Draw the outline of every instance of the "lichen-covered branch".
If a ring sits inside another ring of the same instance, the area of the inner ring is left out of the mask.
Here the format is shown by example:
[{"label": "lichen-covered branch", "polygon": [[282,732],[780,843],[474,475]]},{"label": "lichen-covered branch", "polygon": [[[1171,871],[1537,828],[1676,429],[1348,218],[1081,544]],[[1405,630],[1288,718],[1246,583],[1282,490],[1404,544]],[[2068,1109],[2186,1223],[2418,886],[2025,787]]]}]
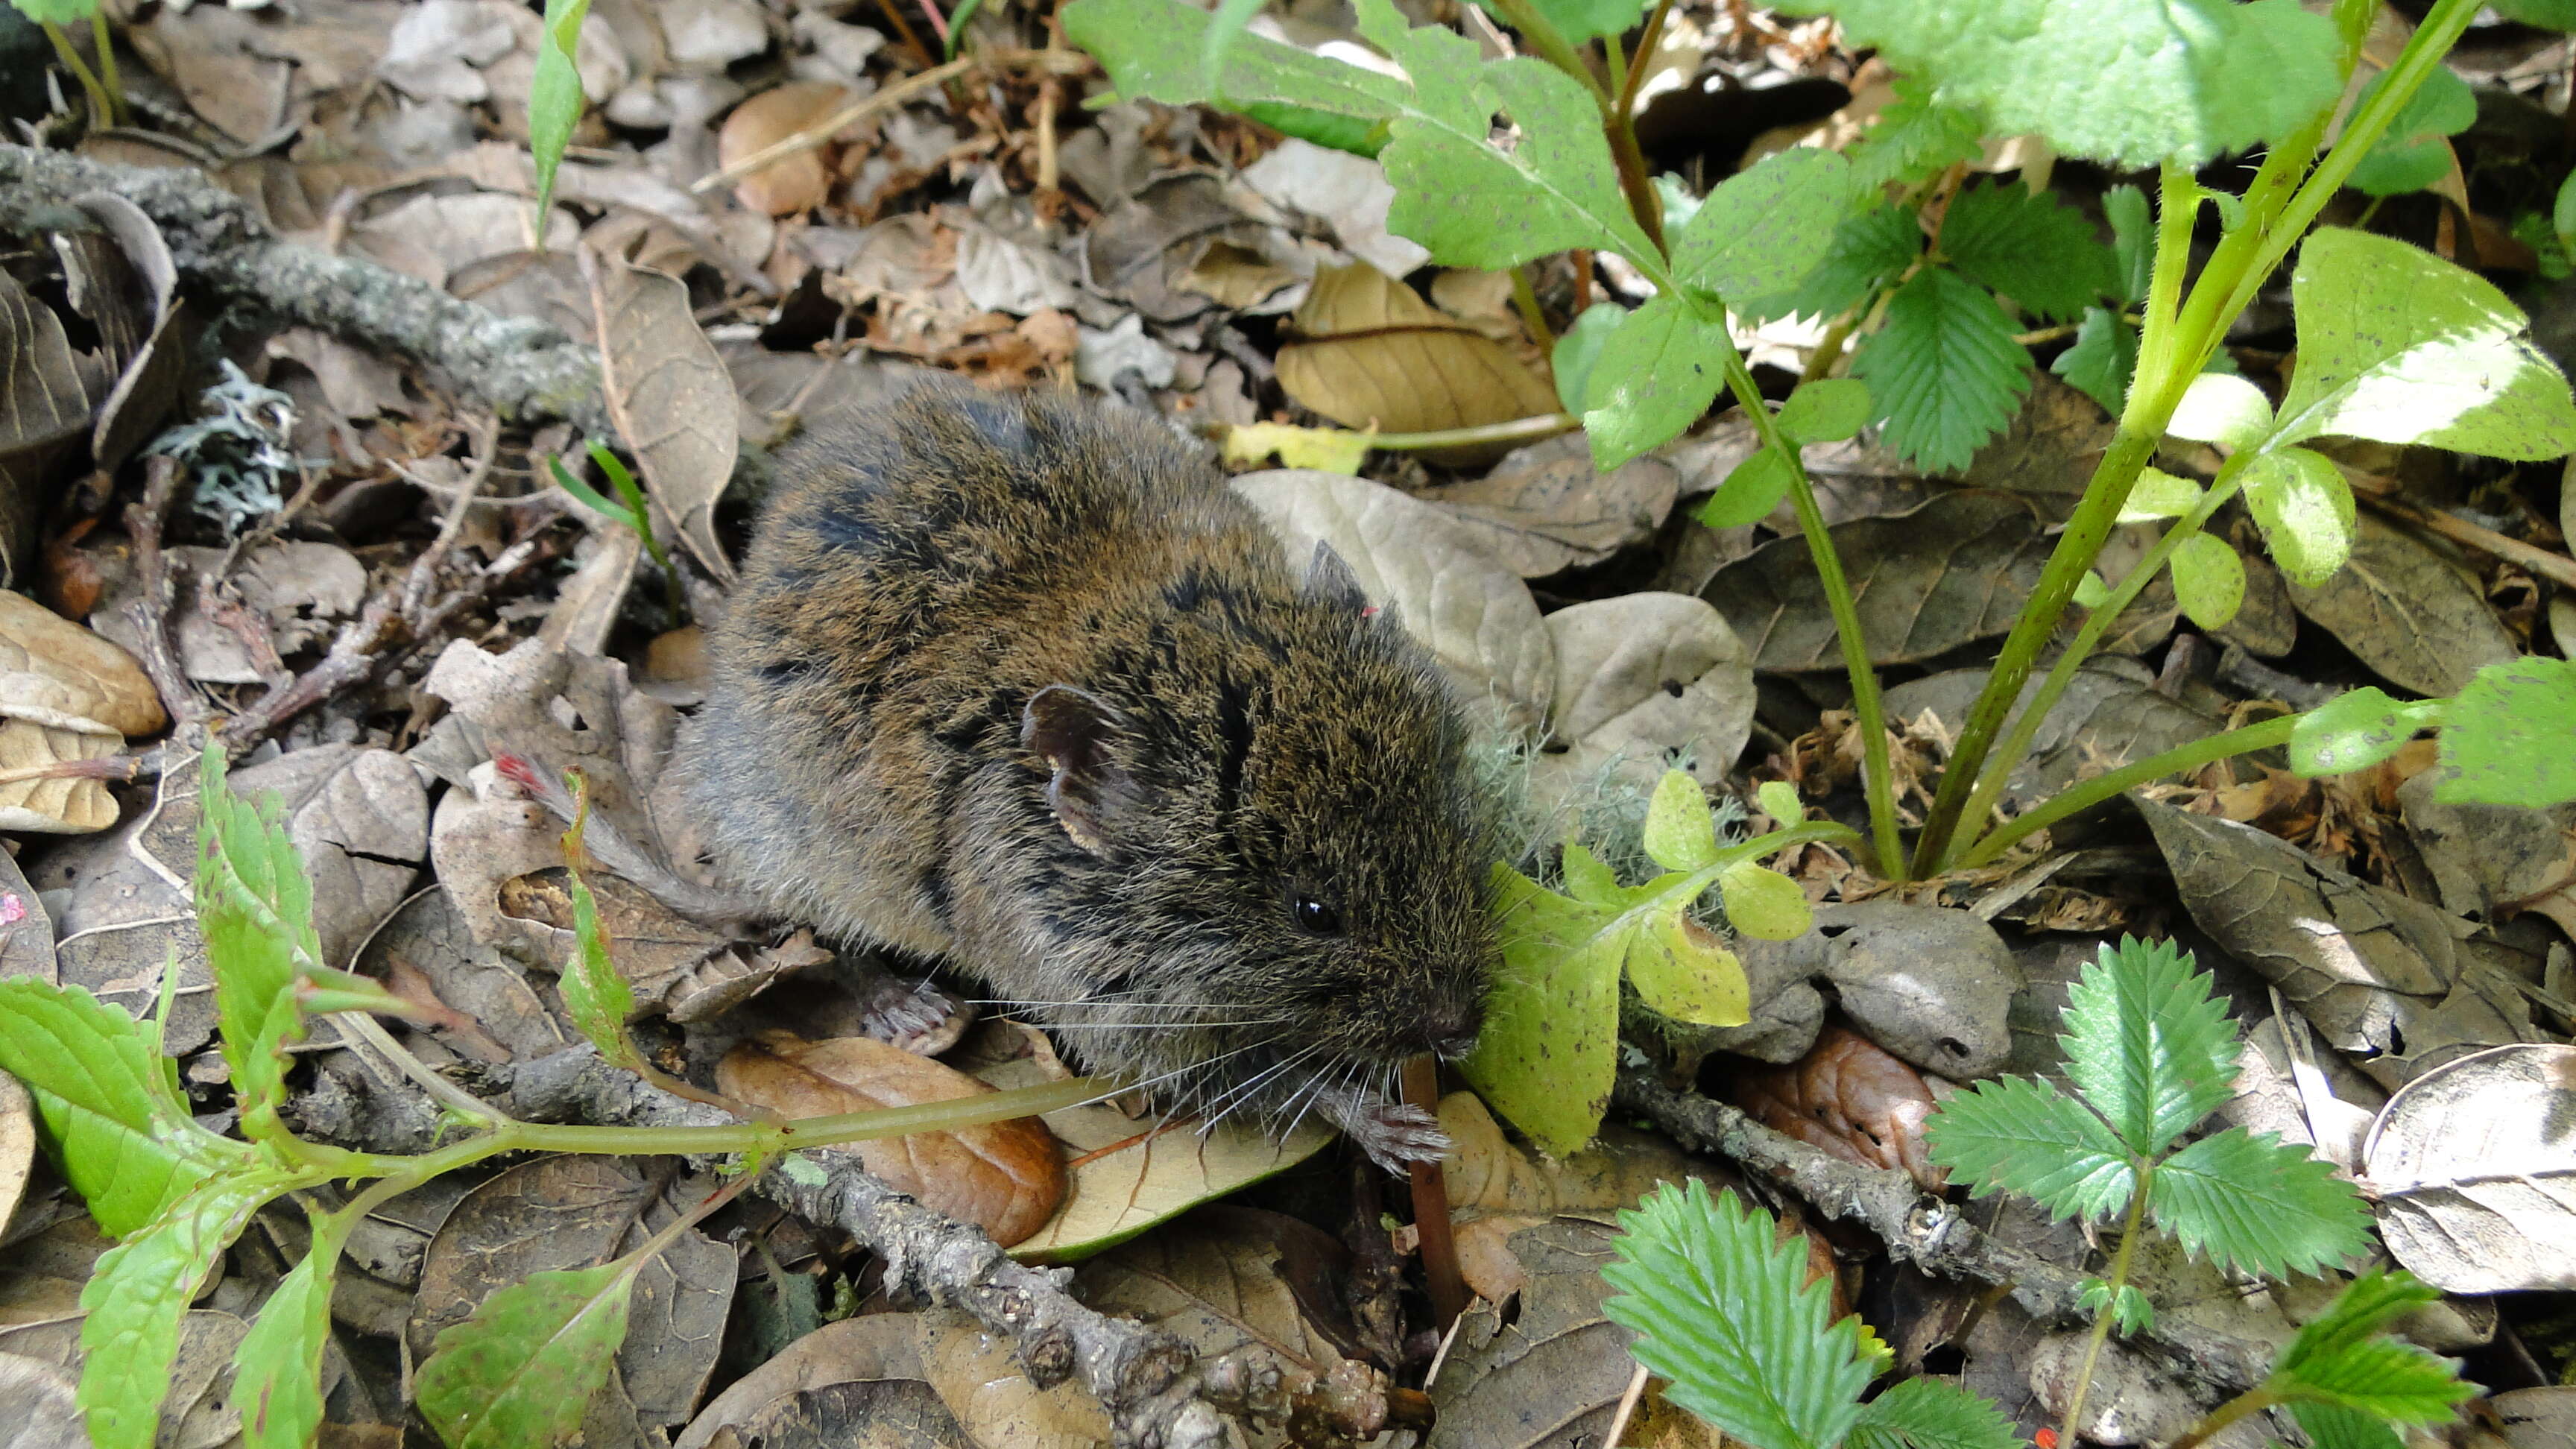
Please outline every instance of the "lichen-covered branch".
[{"label": "lichen-covered branch", "polygon": [[0,145],[0,230],[24,237],[92,225],[70,202],[84,192],[109,191],[129,199],[158,225],[170,248],[185,293],[334,335],[355,347],[420,363],[461,395],[516,423],[561,419],[604,437],[612,431],[601,400],[597,353],[542,322],[501,317],[429,284],[359,258],[331,254],[281,240],[243,202],[197,170],[123,167],[15,145]]}]

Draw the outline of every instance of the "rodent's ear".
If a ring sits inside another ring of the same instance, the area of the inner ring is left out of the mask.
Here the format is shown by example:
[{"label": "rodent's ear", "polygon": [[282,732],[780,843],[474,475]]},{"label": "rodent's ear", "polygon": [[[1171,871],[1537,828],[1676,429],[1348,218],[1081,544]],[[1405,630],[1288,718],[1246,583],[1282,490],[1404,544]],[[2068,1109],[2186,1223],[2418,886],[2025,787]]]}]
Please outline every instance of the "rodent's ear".
[{"label": "rodent's ear", "polygon": [[1365,614],[1370,603],[1354,571],[1348,563],[1329,543],[1318,539],[1300,585],[1300,594],[1313,601],[1345,609],[1354,614]]},{"label": "rodent's ear", "polygon": [[1052,684],[1034,693],[1024,707],[1020,744],[1045,760],[1053,771],[1045,794],[1058,822],[1076,844],[1096,855],[1105,853],[1104,825],[1109,815],[1133,794],[1132,782],[1113,760],[1113,746],[1120,732],[1110,709],[1095,696],[1069,685]]}]

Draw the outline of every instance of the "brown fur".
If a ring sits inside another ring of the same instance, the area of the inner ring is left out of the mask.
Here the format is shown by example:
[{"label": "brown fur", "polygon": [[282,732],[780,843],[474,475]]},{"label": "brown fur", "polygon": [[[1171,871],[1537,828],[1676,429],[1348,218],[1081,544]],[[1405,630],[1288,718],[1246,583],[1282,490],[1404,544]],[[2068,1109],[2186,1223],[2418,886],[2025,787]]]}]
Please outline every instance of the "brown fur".
[{"label": "brown fur", "polygon": [[[1204,462],[1151,419],[1062,397],[993,395],[933,382],[874,415],[838,420],[790,451],[714,647],[715,685],[683,745],[722,868],[784,917],[958,966],[1066,1032],[1078,1061],[1143,1081],[1180,1107],[1284,1117],[1319,1109],[1389,1162],[1438,1150],[1428,1118],[1386,1104],[1392,1064],[1427,1049],[1455,1055],[1473,1038],[1494,950],[1484,895],[1491,840],[1462,760],[1467,727],[1429,661],[1392,621],[1373,617],[1329,558],[1300,583],[1275,538]],[[1302,893],[1338,911],[1341,935],[1302,930],[1290,903]]]}]

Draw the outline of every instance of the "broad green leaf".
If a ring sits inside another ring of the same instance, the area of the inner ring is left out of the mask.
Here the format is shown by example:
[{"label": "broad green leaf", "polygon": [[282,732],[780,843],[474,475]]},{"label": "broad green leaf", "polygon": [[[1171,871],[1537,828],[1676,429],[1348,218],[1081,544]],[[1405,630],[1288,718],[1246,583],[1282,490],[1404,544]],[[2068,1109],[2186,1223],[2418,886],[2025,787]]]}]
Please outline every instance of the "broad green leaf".
[{"label": "broad green leaf", "polygon": [[[1424,245],[1444,265],[1498,270],[1569,248],[1608,248],[1652,268],[1660,257],[1639,228],[1621,192],[1597,108],[1578,82],[1536,57],[1484,61],[1475,41],[1441,26],[1410,27],[1389,0],[1357,0],[1360,31],[1407,72],[1413,88],[1402,94],[1380,158],[1397,193],[1389,213],[1389,228]],[[1518,143],[1506,151],[1493,140],[1496,111],[1506,112],[1519,129]]]},{"label": "broad green leaf", "polygon": [[2128,524],[2184,516],[2198,506],[2205,495],[2205,489],[2197,482],[2149,467],[2142,470],[2118,517],[2119,523]]},{"label": "broad green leaf", "polygon": [[156,1219],[166,1203],[218,1176],[241,1172],[254,1152],[250,1145],[218,1136],[195,1123],[153,1032],[119,1008],[98,1003],[83,987],[57,987],[24,977],[0,982],[0,1068],[30,1088],[49,1153],[107,1233],[124,1237]]},{"label": "broad green leaf", "polygon": [[2206,533],[2194,533],[2179,544],[2169,563],[2177,602],[2186,616],[2202,629],[2217,630],[2231,622],[2241,607],[2247,580],[2242,560],[2230,543]]},{"label": "broad green leaf", "polygon": [[416,1375],[416,1405],[450,1449],[543,1449],[565,1443],[576,1433],[625,1336],[635,1273],[629,1259],[577,1270],[548,1270],[495,1292],[466,1321],[444,1329]]},{"label": "broad green leaf", "polygon": [[1653,188],[1658,198],[1667,234],[1671,235],[1686,229],[1699,210],[1703,198],[1692,190],[1686,179],[1675,173],[1661,171],[1653,179]]},{"label": "broad green leaf", "polygon": [[2336,1403],[2402,1423],[2438,1423],[2451,1419],[2453,1406],[2471,1396],[2473,1389],[2456,1378],[2456,1365],[2414,1346],[2387,1339],[2383,1332],[2405,1315],[2439,1300],[2440,1295],[2404,1272],[2373,1272],[2353,1280],[2321,1316],[2305,1324],[2281,1354],[2264,1386],[2285,1391],[2296,1401]]},{"label": "broad green leaf", "polygon": [[2370,1245],[2371,1214],[2353,1187],[2307,1148],[2235,1127],[2195,1141],[2155,1168],[2147,1208],[2157,1224],[2193,1252],[2204,1254],[2223,1267],[2273,1278],[2311,1272],[2356,1257]]},{"label": "broad green leaf", "polygon": [[2105,944],[2070,989],[2063,1037],[2069,1081],[2135,1155],[2155,1155],[2231,1098],[2239,1051],[2236,1029],[2210,991],[2211,976],[2193,971],[2194,959],[2168,942],[2146,942],[2126,936],[2115,946]]},{"label": "broad green leaf", "polygon": [[[1215,101],[1203,65],[1207,32],[1215,21],[1208,12],[1177,0],[1074,0],[1060,12],[1068,40],[1099,59],[1120,96],[1180,106]],[[1363,131],[1382,125],[1395,114],[1406,87],[1403,80],[1247,33],[1227,49],[1218,82],[1229,105],[1266,122],[1283,109],[1325,114],[1352,122]],[[1319,136],[1292,131],[1320,144],[1328,144]]]},{"label": "broad green leaf", "polygon": [[1775,780],[1764,782],[1757,787],[1756,798],[1760,809],[1775,822],[1776,826],[1784,828],[1799,823],[1804,817],[1804,808],[1796,787],[1785,781]]},{"label": "broad green leaf", "polygon": [[2007,1077],[1982,1083],[1941,1103],[1927,1122],[1927,1137],[1935,1159],[1969,1182],[1973,1197],[2009,1190],[2031,1198],[2055,1218],[2104,1219],[2126,1208],[2136,1178],[2123,1144],[2098,1117],[2045,1082],[2025,1077]]},{"label": "broad green leaf", "polygon": [[1559,335],[1550,356],[1550,365],[1559,399],[1566,412],[1580,416],[1585,411],[1587,390],[1590,377],[1611,335],[1627,317],[1629,310],[1615,303],[1597,302],[1586,309]]},{"label": "broad green leaf", "polygon": [[1606,472],[1673,438],[1705,414],[1723,383],[1723,354],[1731,345],[1722,315],[1701,311],[1701,305],[1670,292],[1654,297],[1624,319],[1607,341],[1591,372],[1584,422],[1596,468]]},{"label": "broad green leaf", "polygon": [[1203,81],[1217,104],[1224,105],[1223,66],[1229,52],[1266,0],[1219,0],[1200,46]]},{"label": "broad green leaf", "polygon": [[1930,267],[1918,273],[1890,298],[1883,328],[1861,344],[1850,371],[1866,383],[1878,405],[1885,443],[1908,463],[1931,472],[1966,467],[1978,447],[2004,429],[2030,385],[2031,364],[2010,319],[1991,295],[1948,267]]},{"label": "broad green leaf", "polygon": [[1801,445],[1845,440],[1854,436],[1868,423],[1872,405],[1866,385],[1854,379],[1822,378],[1800,385],[1783,405],[1778,418],[1781,428]]},{"label": "broad green leaf", "polygon": [[208,1180],[98,1260],[79,1300],[85,1315],[79,1334],[85,1362],[76,1397],[96,1449],[147,1449],[153,1445],[178,1343],[181,1318],[196,1293],[256,1209],[286,1186],[274,1173],[249,1171]]},{"label": "broad green leaf", "polygon": [[1503,957],[1475,1051],[1461,1064],[1462,1073],[1492,1108],[1549,1154],[1565,1157],[1590,1142],[1607,1107],[1615,1073],[1619,975],[1626,942],[1604,932],[1608,913],[1559,895],[1498,864],[1494,871],[1495,907]]},{"label": "broad green leaf", "polygon": [[2135,185],[2123,184],[2106,190],[2100,203],[2113,232],[2114,294],[2122,304],[2134,304],[2144,300],[2151,286],[2155,246],[2155,231],[2150,205],[2143,191]]},{"label": "broad green leaf", "polygon": [[586,98],[574,57],[590,0],[547,0],[528,101],[528,121],[537,187],[534,235],[542,239],[559,163],[585,108]]},{"label": "broad green leaf", "polygon": [[1932,102],[1928,86],[1913,76],[1898,76],[1893,85],[1895,99],[1881,111],[1847,152],[1856,191],[1875,193],[1889,183],[1927,180],[1953,165],[1978,158],[1982,150],[1982,124],[1975,112]]},{"label": "broad green leaf", "polygon": [[2530,656],[2482,668],[2447,708],[2440,742],[2443,773],[2435,788],[2435,799],[2446,804],[2497,804],[2541,808],[2576,799],[2576,662]]},{"label": "broad green leaf", "polygon": [[2357,508],[2348,482],[2331,461],[2310,449],[2290,447],[2262,453],[2246,466],[2240,478],[2246,507],[2261,529],[2269,556],[2292,581],[2311,587],[2323,585],[2348,559]]},{"label": "broad green leaf", "polygon": [[1671,236],[1673,271],[1679,285],[1726,300],[1759,298],[1791,290],[1820,264],[1853,198],[1848,163],[1837,153],[1813,147],[1795,147],[1776,153],[1719,184],[1704,199],[1689,223]]},{"label": "broad green leaf", "polygon": [[1804,1247],[1796,1238],[1779,1243],[1770,1215],[1745,1209],[1730,1190],[1713,1201],[1702,1181],[1665,1186],[1619,1217],[1624,1232],[1601,1276],[1618,1293],[1602,1306],[1605,1315],[1638,1337],[1630,1350],[1640,1364],[1669,1381],[1665,1397],[1756,1449],[1834,1449],[1861,1417],[1860,1393],[1873,1375],[1873,1360],[1862,1352],[1857,1317],[1832,1321],[1828,1281],[1809,1278]]},{"label": "broad green leaf", "polygon": [[[2357,165],[2346,184],[2371,196],[2388,196],[2422,190],[2440,181],[2454,163],[2446,139],[2468,128],[2477,118],[2477,103],[2471,87],[2445,66],[2432,69],[2368,154]],[[2354,104],[2356,109],[2366,104],[2388,75],[2383,72],[2373,77]]]},{"label": "broad green leaf", "polygon": [[244,1133],[255,1140],[284,1133],[275,1113],[285,1100],[286,1044],[303,1039],[306,1026],[295,994],[299,976],[324,965],[312,920],[311,885],[272,800],[264,810],[232,794],[219,747],[209,745],[204,756],[199,829],[199,863],[195,885],[198,923],[213,976],[223,1054],[230,1070]]},{"label": "broad green leaf", "polygon": [[2576,0],[2493,0],[2492,8],[2507,18],[2528,25],[2562,31],[2576,30]]},{"label": "broad green leaf", "polygon": [[1832,10],[1853,48],[1875,47],[1898,72],[1929,77],[1941,102],[1981,110],[1990,135],[2044,135],[2062,155],[2147,167],[2169,160],[2191,165],[2283,135],[2334,102],[2340,89],[2331,22],[2302,12],[2295,0],[2262,0],[2242,5],[2223,0],[1790,0],[1776,8],[1802,15]]},{"label": "broad green leaf", "polygon": [[2494,286],[2473,273],[2400,241],[2348,229],[2323,227],[2304,240],[2292,282],[2300,361],[2280,412],[2282,443],[2331,433],[2401,444],[2420,443],[2506,459],[2558,458],[2576,448],[2576,410],[2565,377],[2524,335],[2528,321]]},{"label": "broad green leaf", "polygon": [[2240,450],[2262,441],[2274,427],[2273,409],[2260,389],[2242,377],[2224,373],[2205,372],[2194,376],[2166,428],[2169,436],[2214,443],[2232,450]]},{"label": "broad green leaf", "polygon": [[2008,298],[2029,313],[2055,322],[2074,318],[2112,289],[2113,254],[2096,239],[2091,221],[2044,193],[2035,194],[2019,184],[1990,183],[1965,189],[1955,196],[1942,223],[1938,243],[1949,262],[1965,275]]},{"label": "broad green leaf", "polygon": [[2403,1441],[2385,1420],[2367,1412],[2324,1402],[2301,1402],[2290,1405],[2292,1415],[2309,1439],[2311,1449],[2403,1449]]},{"label": "broad green leaf", "polygon": [[1796,288],[1768,298],[1728,298],[1729,306],[1741,316],[1758,319],[1798,316],[1833,318],[1862,303],[1880,287],[1893,281],[1922,254],[1925,239],[1913,209],[1883,205],[1849,217],[1836,227],[1830,245],[1821,261]]},{"label": "broad green leaf", "polygon": [[1792,879],[1748,860],[1723,869],[1718,880],[1730,927],[1741,933],[1758,939],[1789,940],[1805,934],[1813,926],[1811,910],[1801,888]]},{"label": "broad green leaf", "polygon": [[1990,1400],[1950,1382],[1925,1376],[1897,1382],[1865,1406],[1844,1443],[1847,1449],[2018,1449],[2023,1443],[2015,1429]]},{"label": "broad green leaf", "polygon": [[2073,344],[2051,361],[2051,371],[2115,417],[2123,410],[2136,363],[2139,341],[2136,329],[2109,308],[2087,308]]},{"label": "broad green leaf", "polygon": [[[1644,9],[1643,0],[1532,0],[1533,7],[1566,39],[1578,45],[1595,38],[1619,36],[1639,23]],[[1478,0],[1479,6],[1507,24],[1509,20],[1484,0]]]},{"label": "broad green leaf", "polygon": [[88,21],[98,8],[98,0],[9,0],[14,7],[31,21],[65,27]]},{"label": "broad green leaf", "polygon": [[1704,790],[1690,774],[1677,768],[1664,772],[1651,798],[1642,833],[1642,845],[1648,856],[1667,871],[1695,871],[1716,863],[1719,852],[1712,815]]},{"label": "broad green leaf", "polygon": [[312,1215],[312,1239],[306,1255],[278,1284],[235,1349],[235,1377],[229,1401],[242,1412],[244,1441],[252,1449],[307,1449],[324,1414],[320,1385],[323,1356],[330,1332],[329,1314],[333,1277],[352,1220],[334,1215]]},{"label": "broad green leaf", "polygon": [[1628,933],[1624,968],[1645,1007],[1666,1018],[1702,1026],[1727,1027],[1744,1025],[1749,1019],[1749,988],[1739,958],[1677,905]]},{"label": "broad green leaf", "polygon": [[2402,704],[2375,687],[2364,686],[2343,693],[2298,718],[2287,752],[2294,772],[2310,778],[2362,769],[2391,757],[2421,730],[2438,721],[2439,704]]},{"label": "broad green leaf", "polygon": [[1797,468],[1777,450],[1766,448],[1755,451],[1736,465],[1694,515],[1705,526],[1718,529],[1742,526],[1760,521],[1776,509],[1796,480]]}]

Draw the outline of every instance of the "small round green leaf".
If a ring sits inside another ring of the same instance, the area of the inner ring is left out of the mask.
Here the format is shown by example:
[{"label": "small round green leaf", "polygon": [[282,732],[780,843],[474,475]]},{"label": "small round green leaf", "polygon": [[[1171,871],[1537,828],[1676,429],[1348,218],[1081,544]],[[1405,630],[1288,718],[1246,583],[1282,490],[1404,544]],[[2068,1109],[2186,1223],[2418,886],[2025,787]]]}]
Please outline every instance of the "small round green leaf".
[{"label": "small round green leaf", "polygon": [[2243,473],[2243,491],[2247,508],[2260,526],[2271,558],[2292,581],[2310,587],[2321,586],[2349,557],[2357,507],[2348,483],[2330,460],[2305,448],[2282,448],[2258,458]]},{"label": "small round green leaf", "polygon": [[1826,378],[1801,385],[1784,404],[1779,417],[1780,426],[1801,444],[1838,441],[1854,437],[1869,421],[1872,405],[1867,386],[1859,380]]},{"label": "small round green leaf", "polygon": [[1749,986],[1738,958],[1714,934],[1678,910],[1636,928],[1629,937],[1625,961],[1627,976],[1644,1006],[1664,1018],[1696,1025],[1723,1027],[1741,1026],[1749,1020]]},{"label": "small round green leaf", "polygon": [[1713,865],[1720,853],[1705,792],[1695,778],[1683,770],[1672,769],[1665,772],[1651,798],[1641,840],[1647,855],[1667,871],[1694,871]]},{"label": "small round green leaf", "polygon": [[2179,544],[2170,562],[2176,598],[2185,614],[2201,628],[2215,630],[2229,624],[2241,607],[2247,581],[2242,561],[2231,544],[2205,533],[2195,533]]},{"label": "small round green leaf", "polygon": [[2201,503],[2205,491],[2199,483],[2149,467],[2142,470],[2119,516],[2118,522],[2125,524],[2185,516]]},{"label": "small round green leaf", "polygon": [[1783,455],[1766,448],[1741,461],[1721,483],[1715,493],[1701,507],[1696,517],[1710,528],[1726,528],[1754,523],[1769,515],[1786,495],[1796,471]]},{"label": "small round green leaf", "polygon": [[1784,827],[1798,823],[1803,819],[1803,806],[1796,787],[1785,781],[1765,781],[1757,787],[1756,798],[1761,810],[1778,825]]},{"label": "small round green leaf", "polygon": [[1796,881],[1750,862],[1742,862],[1720,873],[1719,883],[1729,923],[1737,931],[1759,939],[1788,940],[1804,934],[1813,925],[1810,906]]},{"label": "small round green leaf", "polygon": [[2273,412],[2268,399],[2258,387],[2240,376],[2204,372],[2193,379],[2166,429],[2169,436],[2216,444],[2237,451],[2262,440],[2273,429]]},{"label": "small round green leaf", "polygon": [[2424,722],[2414,712],[2375,687],[2363,687],[2346,692],[2298,718],[2288,750],[2293,771],[2310,778],[2362,769],[2391,757],[2411,739]]}]

